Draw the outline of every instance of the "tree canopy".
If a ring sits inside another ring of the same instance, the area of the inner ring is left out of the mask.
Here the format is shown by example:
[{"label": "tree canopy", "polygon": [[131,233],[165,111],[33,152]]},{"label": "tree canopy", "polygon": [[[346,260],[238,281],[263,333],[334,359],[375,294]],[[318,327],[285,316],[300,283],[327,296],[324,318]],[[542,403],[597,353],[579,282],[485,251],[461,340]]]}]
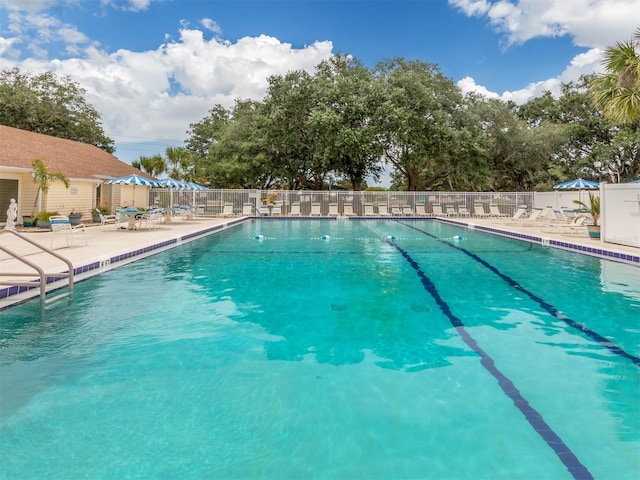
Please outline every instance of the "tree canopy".
[{"label": "tree canopy", "polygon": [[34,132],[94,145],[112,154],[115,150],[113,140],[106,136],[100,123],[101,116],[84,98],[86,91],[78,83],[71,81],[70,77],[57,78],[52,72],[35,75],[24,73],[18,68],[0,71],[0,124]]}]

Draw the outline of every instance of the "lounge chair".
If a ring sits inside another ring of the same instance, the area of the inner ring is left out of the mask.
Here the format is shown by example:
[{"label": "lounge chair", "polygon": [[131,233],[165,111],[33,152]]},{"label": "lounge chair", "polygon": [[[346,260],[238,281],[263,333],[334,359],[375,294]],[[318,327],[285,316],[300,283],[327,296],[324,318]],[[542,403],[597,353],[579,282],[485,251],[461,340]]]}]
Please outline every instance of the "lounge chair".
[{"label": "lounge chair", "polygon": [[334,216],[336,217],[340,215],[338,209],[338,204],[336,203],[330,203],[329,206],[328,216]]},{"label": "lounge chair", "polygon": [[313,216],[322,216],[321,209],[321,204],[315,202],[311,204],[311,211],[310,215]]},{"label": "lounge chair", "polygon": [[300,202],[293,202],[291,205],[291,209],[289,213],[289,216],[299,216],[301,215],[300,210]]},{"label": "lounge chair", "polygon": [[526,214],[526,207],[517,207],[513,215],[509,217],[505,214],[501,214],[501,217],[494,216],[492,221],[495,223],[500,223],[504,224],[509,223],[513,223],[517,220],[525,218]]},{"label": "lounge chair", "polygon": [[484,205],[481,203],[474,203],[474,211],[473,215],[476,217],[488,217],[492,214],[485,212]]},{"label": "lounge chair", "polygon": [[282,214],[282,205],[281,203],[277,203],[271,207],[271,213],[270,211],[271,216],[281,216]]},{"label": "lounge chair", "polygon": [[364,216],[375,216],[375,214],[373,204],[369,203],[365,203],[364,206]]},{"label": "lounge chair", "polygon": [[490,216],[498,218],[503,217],[509,217],[509,215],[504,213],[500,212],[499,208],[497,204],[490,204],[489,207],[489,212]]},{"label": "lounge chair", "polygon": [[468,209],[465,205],[462,205],[458,207],[458,215],[462,217],[470,217],[471,215]]},{"label": "lounge chair", "polygon": [[355,214],[353,210],[353,205],[349,203],[345,203],[343,207],[343,215],[346,216],[355,216]]},{"label": "lounge chair", "polygon": [[457,211],[455,205],[451,204],[447,204],[445,207],[445,210],[444,210],[447,216],[457,216]]},{"label": "lounge chair", "polygon": [[581,234],[588,233],[586,226],[587,215],[579,214],[570,223],[564,224],[560,223],[541,225],[540,226],[541,231],[545,233],[549,233],[566,235],[571,234]]},{"label": "lounge chair", "polygon": [[390,216],[387,205],[386,203],[379,203],[378,206],[378,215],[381,216]]},{"label": "lounge chair", "polygon": [[443,212],[441,204],[433,204],[432,207],[432,215],[439,217],[445,217],[449,216],[447,213]]},{"label": "lounge chair", "polygon": [[66,238],[66,246],[72,246],[74,243],[75,236],[83,235],[85,245],[87,245],[86,228],[84,224],[82,223],[72,226],[68,217],[66,216],[55,215],[50,217],[50,223],[53,234],[51,237],[51,248],[53,248],[54,240],[57,236],[64,235]]},{"label": "lounge chair", "polygon": [[231,203],[225,203],[223,207],[223,210],[221,215],[224,217],[229,217],[234,215],[233,208],[233,204]]},{"label": "lounge chair", "polygon": [[416,203],[415,215],[419,216],[423,216],[427,214],[426,211],[425,204],[423,203]]},{"label": "lounge chair", "polygon": [[244,216],[253,216],[254,214],[254,205],[251,203],[243,203],[242,214]]},{"label": "lounge chair", "polygon": [[413,216],[416,214],[410,205],[405,205],[403,206],[402,207],[402,214],[406,216]]},{"label": "lounge chair", "polygon": [[402,211],[401,207],[396,205],[392,205],[391,208],[391,215],[396,216],[400,216],[402,215]]},{"label": "lounge chair", "polygon": [[541,221],[537,219],[539,219],[542,214],[542,209],[535,208],[528,217],[524,218],[521,216],[520,218],[512,219],[507,220],[505,223],[514,225],[523,226],[535,226],[540,225]]}]

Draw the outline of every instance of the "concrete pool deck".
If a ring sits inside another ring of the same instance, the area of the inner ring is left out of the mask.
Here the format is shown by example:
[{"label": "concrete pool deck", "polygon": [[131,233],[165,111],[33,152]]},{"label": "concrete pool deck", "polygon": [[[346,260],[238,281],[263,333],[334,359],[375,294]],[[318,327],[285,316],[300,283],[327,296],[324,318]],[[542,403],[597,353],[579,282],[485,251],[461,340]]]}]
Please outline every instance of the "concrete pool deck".
[{"label": "concrete pool deck", "polygon": [[[195,220],[162,224],[157,228],[149,230],[117,230],[113,224],[101,226],[88,226],[86,230],[87,246],[81,234],[74,239],[74,245],[67,248],[65,235],[56,234],[53,240],[53,250],[70,261],[74,270],[74,280],[79,281],[125,264],[205,236],[243,221],[246,217],[229,218],[199,218]],[[439,219],[445,222],[549,246],[611,259],[640,267],[640,248],[605,243],[585,236],[567,236],[554,233],[543,233],[538,226],[525,226],[506,223],[490,219],[472,218]],[[67,272],[68,268],[66,263],[42,251],[18,237],[8,233],[0,234],[0,244],[40,266],[47,274]],[[0,285],[0,311],[8,307],[39,295],[39,288]],[[33,269],[0,250],[0,273],[34,273]],[[28,230],[19,233],[49,249],[54,235],[51,231]],[[65,278],[50,283],[46,290],[66,289],[69,281]],[[0,276],[0,281],[24,280],[38,279],[35,272],[32,278],[4,275]],[[387,217],[384,219],[412,220],[416,217]],[[266,221],[283,221],[278,218],[271,218]],[[376,217],[366,217],[370,220]]]}]

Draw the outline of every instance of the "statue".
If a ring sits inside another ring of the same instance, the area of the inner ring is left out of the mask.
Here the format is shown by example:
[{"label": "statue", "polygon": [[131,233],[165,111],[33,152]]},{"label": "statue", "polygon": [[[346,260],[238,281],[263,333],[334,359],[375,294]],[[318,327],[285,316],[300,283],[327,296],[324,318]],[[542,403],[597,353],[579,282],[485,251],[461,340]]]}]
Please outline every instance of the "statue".
[{"label": "statue", "polygon": [[15,230],[16,223],[18,211],[18,206],[15,199],[11,198],[9,207],[6,212],[7,216],[6,224],[5,225],[5,229],[10,230]]}]

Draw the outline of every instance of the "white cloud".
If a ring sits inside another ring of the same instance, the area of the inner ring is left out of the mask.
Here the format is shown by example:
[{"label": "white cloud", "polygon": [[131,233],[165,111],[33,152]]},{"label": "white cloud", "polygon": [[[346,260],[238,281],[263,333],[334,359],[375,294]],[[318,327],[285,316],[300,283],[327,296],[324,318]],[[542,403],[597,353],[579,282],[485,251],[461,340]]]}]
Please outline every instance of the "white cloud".
[{"label": "white cloud", "polygon": [[[269,36],[245,37],[234,43],[217,39],[206,40],[202,31],[182,29],[178,40],[166,42],[154,50],[138,52],[123,49],[112,53],[105,52],[92,45],[84,49],[81,56],[69,59],[47,60],[42,57],[28,59],[19,63],[0,57],[0,69],[18,66],[23,70],[35,73],[50,71],[60,76],[68,75],[87,90],[86,99],[101,113],[105,132],[115,140],[134,141],[130,136],[171,141],[184,140],[190,124],[200,121],[216,103],[230,108],[237,98],[260,99],[266,94],[268,76],[299,69],[311,72],[319,62],[331,56],[333,47],[331,42],[320,42],[298,49]],[[0,51],[9,49],[15,40],[0,38]],[[138,152],[131,160],[142,154],[161,153],[165,148],[156,148],[155,152]]]},{"label": "white cloud", "polygon": [[5,6],[11,9],[15,9],[27,11],[31,12],[38,11],[45,9],[60,2],[57,0],[0,0],[0,6]]},{"label": "white cloud", "polygon": [[561,87],[563,83],[568,83],[574,81],[578,81],[582,75],[600,72],[602,68],[601,61],[603,50],[594,48],[573,58],[569,65],[557,77],[538,82],[532,83],[522,89],[514,91],[506,91],[501,94],[489,90],[483,86],[477,84],[474,79],[470,77],[466,77],[457,82],[463,93],[474,92],[483,95],[488,98],[500,98],[505,101],[512,101],[519,105],[524,103],[543,94],[545,91],[549,91],[557,98],[561,93]]},{"label": "white cloud", "polygon": [[222,30],[220,26],[213,20],[209,18],[203,18],[200,22],[203,27],[207,30],[211,31],[217,35],[221,35],[222,34]]},{"label": "white cloud", "polygon": [[507,44],[512,48],[517,48],[514,44],[523,43],[533,38],[542,37],[570,36],[575,45],[589,48],[589,50],[574,57],[566,68],[555,77],[530,84],[520,90],[501,92],[493,92],[478,84],[470,76],[460,80],[458,84],[464,93],[473,91],[492,98],[498,96],[504,100],[511,100],[520,105],[540,95],[547,90],[556,96],[560,94],[561,84],[576,81],[583,75],[601,71],[601,61],[604,48],[618,41],[631,38],[635,29],[640,21],[640,4],[638,0],[449,0],[449,3],[467,15],[488,19],[491,25],[499,32],[505,34]]},{"label": "white cloud", "polygon": [[486,17],[497,31],[505,34],[508,45],[525,42],[536,37],[544,37],[571,36],[575,45],[586,47],[602,47],[613,44],[617,40],[622,40],[631,37],[640,20],[640,5],[638,0],[449,0],[450,4],[468,16]]},{"label": "white cloud", "polygon": [[488,98],[498,98],[501,96],[494,92],[489,91],[485,86],[478,85],[472,77],[467,76],[457,82],[457,86],[461,89],[462,93],[466,95],[467,93],[474,92]]},{"label": "white cloud", "polygon": [[142,11],[147,9],[152,2],[157,0],[101,0],[101,5],[105,6],[109,6],[115,9],[130,11]]}]

